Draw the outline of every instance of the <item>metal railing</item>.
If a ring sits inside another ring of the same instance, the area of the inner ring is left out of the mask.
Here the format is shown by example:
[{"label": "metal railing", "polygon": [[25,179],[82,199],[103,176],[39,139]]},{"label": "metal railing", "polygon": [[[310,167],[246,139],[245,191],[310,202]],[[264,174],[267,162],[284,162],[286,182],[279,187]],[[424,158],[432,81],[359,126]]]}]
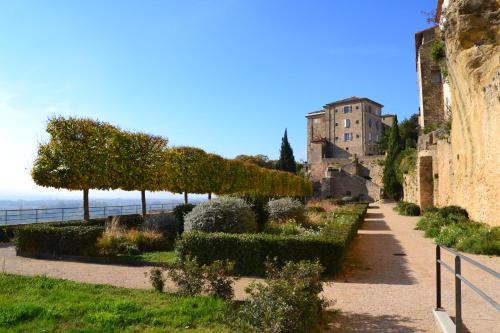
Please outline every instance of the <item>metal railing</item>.
[{"label": "metal railing", "polygon": [[[443,310],[441,303],[441,265],[454,275],[455,279],[455,322],[456,332],[461,333],[463,324],[462,317],[462,293],[461,288],[463,283],[470,288],[484,300],[499,312],[500,312],[500,305],[493,299],[464,277],[461,272],[461,268],[462,260],[467,262],[498,279],[500,279],[500,274],[492,269],[449,248],[440,245],[436,245],[436,310]],[[452,254],[455,258],[454,268],[444,262],[441,258],[441,248]]]},{"label": "metal railing", "polygon": [[[83,220],[83,207],[65,207],[63,208],[51,208],[29,209],[14,209],[0,210],[0,225],[12,225],[27,224],[47,222],[59,222]],[[90,219],[101,218],[109,216],[138,214],[142,213],[142,205],[125,205],[123,206],[115,206],[89,207]],[[151,204],[146,206],[147,213],[152,213],[159,212],[170,211],[178,204],[173,203],[169,204]]]}]

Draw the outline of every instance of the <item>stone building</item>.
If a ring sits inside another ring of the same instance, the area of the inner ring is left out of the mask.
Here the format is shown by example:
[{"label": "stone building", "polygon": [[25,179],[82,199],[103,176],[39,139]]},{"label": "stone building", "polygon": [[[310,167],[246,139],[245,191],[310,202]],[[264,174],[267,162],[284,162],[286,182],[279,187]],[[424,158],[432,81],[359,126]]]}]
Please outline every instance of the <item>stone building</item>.
[{"label": "stone building", "polygon": [[[444,106],[444,82],[439,64],[434,63],[431,56],[431,51],[434,44],[440,37],[440,33],[438,25],[415,33],[416,67],[419,92],[419,124],[421,128],[439,125],[449,118],[448,114]],[[447,104],[449,107],[449,98]]]},{"label": "stone building", "polygon": [[[500,134],[500,97],[500,14],[497,0],[472,1],[468,0],[438,0],[436,20],[438,26],[416,33],[417,75],[419,80],[420,114],[420,124],[425,127],[432,125],[435,130],[419,136],[417,152],[417,161],[415,171],[405,176],[404,189],[404,200],[414,202],[425,208],[431,205],[440,206],[457,205],[466,209],[472,219],[494,225],[500,225],[498,214],[500,210]],[[429,57],[430,47],[437,38],[441,39],[445,46],[446,58],[440,67],[428,61]],[[438,83],[437,73],[431,72],[438,69],[447,72],[447,79]]]},{"label": "stone building", "polygon": [[313,112],[307,114],[307,160],[308,172],[315,186],[315,195],[322,196],[364,195],[376,200],[380,195],[380,184],[372,184],[369,170],[361,173],[360,165],[366,161],[377,159],[377,149],[376,144],[385,127],[392,125],[395,116],[382,114],[383,105],[368,98],[362,97],[351,97],[345,99],[326,104],[322,110]]}]

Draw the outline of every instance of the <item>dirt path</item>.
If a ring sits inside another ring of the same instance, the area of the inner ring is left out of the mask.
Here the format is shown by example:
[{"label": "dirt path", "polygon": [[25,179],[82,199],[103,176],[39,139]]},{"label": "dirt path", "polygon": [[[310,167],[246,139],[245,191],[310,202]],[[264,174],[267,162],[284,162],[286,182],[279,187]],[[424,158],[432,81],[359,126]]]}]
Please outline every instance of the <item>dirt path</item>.
[{"label": "dirt path", "polygon": [[[334,317],[332,332],[434,332],[434,321],[431,311],[435,304],[435,246],[430,239],[423,238],[422,232],[413,229],[419,218],[398,216],[392,209],[395,204],[384,204],[376,203],[369,209],[367,218],[354,243],[347,260],[345,273],[337,278],[334,284],[326,288],[325,294],[337,300],[334,307],[341,310],[340,314]],[[465,325],[470,332],[500,332],[500,315],[466,286],[462,286],[463,304],[462,312]],[[500,289],[497,281],[487,274],[463,262],[462,267],[463,275],[496,300],[500,301]],[[442,275],[443,283],[443,306],[450,315],[454,316],[454,276],[443,269]],[[500,272],[500,257],[466,255],[496,270]],[[453,267],[453,256],[443,254],[443,259]]]},{"label": "dirt path", "polygon": [[[332,332],[434,332],[434,321],[431,311],[434,306],[435,294],[435,247],[431,240],[423,238],[422,233],[413,229],[418,218],[400,216],[392,211],[394,204],[375,204],[370,207],[367,218],[355,240],[346,263],[346,272],[335,280],[334,284],[325,287],[325,296],[337,300],[333,308],[342,311],[333,317],[331,327]],[[60,261],[42,260],[16,257],[14,248],[10,245],[0,244],[0,271],[25,275],[44,275],[84,282],[107,284],[131,288],[149,288],[150,284],[145,274],[150,267],[132,267]],[[492,307],[488,305],[468,288],[463,285],[463,319],[470,332],[500,332],[500,317]],[[500,289],[495,279],[467,264],[463,264],[463,275],[495,299],[500,301]],[[454,280],[451,274],[443,270],[443,305],[450,314],[454,316]],[[468,256],[500,272],[500,257]],[[243,278],[235,283],[235,294],[237,299],[243,299],[245,295],[244,289],[254,278]],[[454,259],[450,256],[443,256],[451,265]],[[167,288],[173,291],[173,284],[167,281]]]}]

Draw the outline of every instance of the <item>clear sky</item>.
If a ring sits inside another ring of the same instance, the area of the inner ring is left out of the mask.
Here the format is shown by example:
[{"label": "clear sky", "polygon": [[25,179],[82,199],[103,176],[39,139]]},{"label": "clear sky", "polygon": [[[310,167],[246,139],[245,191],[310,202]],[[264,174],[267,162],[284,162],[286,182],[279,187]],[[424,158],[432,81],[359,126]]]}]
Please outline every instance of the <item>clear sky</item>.
[{"label": "clear sky", "polygon": [[[402,119],[419,110],[415,68],[414,33],[428,27],[422,12],[433,10],[437,0],[360,0],[356,1],[224,0],[51,1],[0,0],[0,198],[29,198],[35,196],[78,197],[82,194],[40,188],[33,183],[29,174],[39,141],[47,139],[44,130],[46,119],[55,114],[95,117],[129,130],[145,131],[167,137],[171,145],[192,145],[230,158],[240,154],[265,154],[272,158],[278,158],[281,138],[286,127],[297,160],[306,159],[306,113],[320,109],[325,103],[355,95],[368,97],[385,105],[384,112],[397,114]],[[94,197],[126,197],[138,195],[116,192],[94,193]]]}]

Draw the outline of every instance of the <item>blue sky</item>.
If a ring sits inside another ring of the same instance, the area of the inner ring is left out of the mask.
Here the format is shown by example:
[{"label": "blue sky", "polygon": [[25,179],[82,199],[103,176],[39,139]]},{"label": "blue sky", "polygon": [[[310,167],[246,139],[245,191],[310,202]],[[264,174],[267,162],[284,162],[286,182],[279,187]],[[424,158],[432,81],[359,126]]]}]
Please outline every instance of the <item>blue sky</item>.
[{"label": "blue sky", "polygon": [[[46,139],[44,128],[47,117],[56,114],[95,117],[130,130],[145,131],[167,137],[172,145],[192,145],[231,158],[238,154],[264,154],[277,159],[283,130],[287,128],[296,159],[306,159],[306,113],[319,109],[328,102],[356,95],[369,97],[385,105],[384,113],[397,113],[400,118],[407,117],[418,110],[418,95],[415,70],[414,33],[428,27],[422,12],[432,10],[436,1],[425,0],[295,1],[243,0],[177,1],[44,1],[0,0],[0,193],[1,198],[34,196],[79,197],[79,193],[70,193],[37,187],[30,179],[29,170],[36,153],[37,142]],[[119,192],[98,193],[94,196],[114,197],[137,196]]]}]

